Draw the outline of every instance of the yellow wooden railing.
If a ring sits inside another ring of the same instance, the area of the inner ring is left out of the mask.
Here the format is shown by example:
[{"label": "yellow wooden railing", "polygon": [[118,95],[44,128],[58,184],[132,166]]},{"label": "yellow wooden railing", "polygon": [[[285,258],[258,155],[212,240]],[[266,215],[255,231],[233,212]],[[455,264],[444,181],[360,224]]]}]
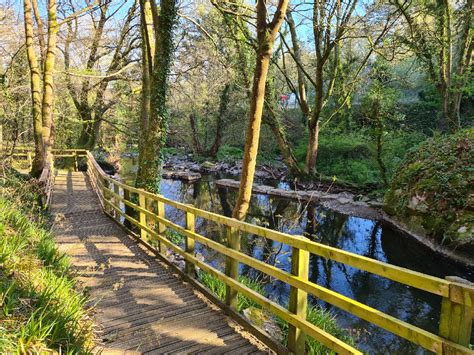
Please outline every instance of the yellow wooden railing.
[{"label": "yellow wooden railing", "polygon": [[[196,266],[214,276],[226,284],[226,303],[235,309],[239,292],[289,323],[288,349],[297,354],[304,354],[305,336],[309,336],[338,353],[349,354],[361,354],[358,350],[312,324],[306,320],[307,294],[311,295],[378,326],[428,350],[438,354],[474,354],[469,348],[474,312],[474,285],[462,279],[451,277],[441,279],[318,243],[301,236],[291,235],[268,229],[213,213],[126,185],[113,179],[102,170],[90,152],[86,152],[89,177],[105,213],[122,225],[127,221],[138,228],[142,239],[150,238],[158,243],[157,252],[163,253],[165,246],[185,258],[185,273],[194,278]],[[439,296],[441,300],[441,314],[439,322],[439,334],[432,333],[382,312],[308,280],[309,257],[310,253],[348,265]],[[240,233],[249,233],[292,246],[290,273],[240,252]],[[245,264],[263,273],[290,285],[290,301],[287,309],[238,282],[238,263]],[[222,225],[226,228],[227,246],[212,240],[195,232],[195,221],[197,217]],[[226,271],[222,272],[196,258],[194,246],[196,241],[226,257]],[[185,213],[185,227],[180,226],[165,217],[165,204]],[[186,239],[184,249],[173,243],[164,236],[167,227],[179,233]]]}]

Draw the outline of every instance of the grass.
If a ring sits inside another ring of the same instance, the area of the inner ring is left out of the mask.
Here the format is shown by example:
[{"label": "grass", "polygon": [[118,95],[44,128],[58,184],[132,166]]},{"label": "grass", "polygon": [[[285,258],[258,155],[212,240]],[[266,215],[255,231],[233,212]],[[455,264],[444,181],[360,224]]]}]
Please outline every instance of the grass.
[{"label": "grass", "polygon": [[[334,315],[330,312],[318,306],[310,306],[307,311],[307,321],[348,344],[354,346],[355,344],[355,339],[350,335],[348,331],[342,328],[338,325]],[[329,354],[335,353],[323,345],[307,335],[306,340],[306,350],[308,354]],[[284,336],[284,345],[287,346],[288,330],[288,323],[280,318],[277,318],[278,325],[282,329]]]},{"label": "grass", "polygon": [[70,273],[69,261],[65,255],[58,252],[51,234],[40,217],[42,214],[36,202],[36,195],[33,187],[29,192],[27,185],[31,186],[26,180],[20,187],[21,177],[13,176],[8,181],[4,180],[2,186],[3,195],[0,199],[0,353],[91,353],[94,339],[92,324],[86,304],[88,298],[76,288],[76,282]]},{"label": "grass", "polygon": [[[311,323],[336,337],[350,345],[355,345],[355,339],[350,335],[348,331],[338,326],[335,317],[332,313],[317,306],[308,307],[307,320]],[[224,283],[210,274],[199,270],[198,275],[199,281],[221,300],[225,299],[226,288]],[[330,350],[312,338],[308,336],[306,338],[306,350],[308,354],[325,354],[332,353]],[[244,276],[240,275],[239,280],[242,284],[259,293],[265,295],[263,285],[257,281]],[[238,311],[241,312],[250,307],[261,308],[259,304],[239,293],[238,296]],[[276,321],[283,334],[283,345],[287,346],[288,330],[288,323],[277,317]]]},{"label": "grass", "polygon": [[[201,269],[198,273],[198,280],[206,287],[215,295],[221,300],[225,300],[226,287],[225,283],[208,273],[204,272]],[[263,295],[264,291],[263,286],[258,282],[240,274],[239,278],[239,282],[245,286]],[[247,308],[254,307],[261,308],[257,303],[245,296],[239,293],[238,296],[238,312],[241,312]]]}]

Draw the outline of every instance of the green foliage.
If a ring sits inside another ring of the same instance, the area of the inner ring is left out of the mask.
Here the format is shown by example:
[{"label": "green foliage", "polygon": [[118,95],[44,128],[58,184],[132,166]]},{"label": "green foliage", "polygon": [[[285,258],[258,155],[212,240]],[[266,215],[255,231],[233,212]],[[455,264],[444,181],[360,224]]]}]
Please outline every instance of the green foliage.
[{"label": "green foliage", "polygon": [[0,353],[37,353],[51,351],[61,351],[65,353],[88,353],[92,351],[93,339],[92,324],[89,313],[86,309],[87,298],[76,290],[74,279],[69,275],[69,261],[65,256],[57,251],[51,235],[39,222],[33,222],[15,203],[1,197],[0,202],[0,313]]},{"label": "green foliage", "polygon": [[466,129],[460,131],[456,134],[448,136],[436,136],[421,144],[419,148],[410,152],[396,173],[391,185],[385,196],[385,208],[387,212],[406,222],[411,221],[415,224],[421,224],[425,232],[439,241],[455,246],[464,245],[474,245],[473,229],[474,225],[474,217],[472,206],[473,187],[474,145],[474,129]]},{"label": "green foliage", "polygon": [[[226,289],[225,283],[210,274],[200,270],[198,273],[198,280],[215,295],[220,299],[223,300],[225,299],[225,295]],[[262,284],[257,281],[241,275],[239,277],[239,282],[245,286],[263,295],[264,291]],[[261,308],[257,303],[243,295],[239,293],[238,296],[238,311],[241,312],[245,309],[250,307],[254,307]]]},{"label": "green foliage", "polygon": [[[337,323],[334,315],[330,312],[318,306],[312,306],[307,308],[307,321],[328,333],[334,336],[348,344],[354,346],[355,344],[355,339],[350,335],[348,331],[340,327]],[[331,354],[335,353],[307,335],[306,340],[306,350],[308,354]],[[280,318],[277,318],[278,324],[284,335],[284,345],[287,346],[288,330],[288,323]]]},{"label": "green foliage", "polygon": [[[321,134],[320,137],[317,166],[317,171],[324,176],[336,176],[338,180],[356,184],[363,186],[369,184],[381,184],[382,181],[379,168],[377,164],[374,144],[370,138],[370,134],[365,131],[361,131],[356,133],[331,133]],[[385,163],[387,170],[387,175],[390,179],[397,168],[403,159],[407,151],[427,138],[423,134],[414,132],[406,132],[400,131],[387,133],[384,138],[385,142],[382,157]],[[303,139],[295,150],[295,155],[301,166],[303,166],[306,152],[306,143]]]},{"label": "green foliage", "polygon": [[224,146],[221,146],[217,154],[217,160],[223,162],[227,162],[232,163],[243,158],[243,150],[240,148],[232,146],[226,145],[222,145]]},{"label": "green foliage", "polygon": [[166,238],[176,245],[181,245],[183,244],[185,239],[183,235],[171,229],[167,229],[166,232]]},{"label": "green foliage", "polygon": [[56,249],[52,236],[46,224],[48,220],[39,203],[38,186],[14,171],[8,171],[0,185],[3,195],[0,200],[0,353],[36,353],[52,350],[68,353],[87,353],[91,350],[93,339],[92,324],[89,313],[84,306],[88,298],[76,290],[74,279],[70,276],[68,259]]}]

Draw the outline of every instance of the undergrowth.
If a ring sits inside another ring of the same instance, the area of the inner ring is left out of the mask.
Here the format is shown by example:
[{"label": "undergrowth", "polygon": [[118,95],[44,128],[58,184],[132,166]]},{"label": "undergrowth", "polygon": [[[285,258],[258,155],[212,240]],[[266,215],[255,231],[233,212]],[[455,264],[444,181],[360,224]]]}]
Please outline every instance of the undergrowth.
[{"label": "undergrowth", "polygon": [[76,283],[69,270],[69,261],[64,254],[59,253],[43,218],[43,213],[38,203],[37,190],[33,184],[13,172],[8,172],[8,178],[3,178],[0,186],[2,194],[0,198],[0,353],[90,353],[93,345],[93,331],[92,324],[86,304],[87,300],[86,296],[76,288]]},{"label": "undergrowth", "polygon": [[[379,167],[376,160],[375,144],[371,140],[368,134],[360,133],[327,133],[320,136],[316,169],[318,173],[324,176],[336,176],[338,181],[343,181],[359,185],[382,185],[382,180]],[[426,139],[425,135],[413,132],[392,132],[384,136],[384,143],[382,151],[382,158],[387,169],[387,175],[390,180],[403,160],[408,151]],[[307,145],[306,140],[302,140],[295,150],[295,155],[300,165],[303,167],[305,159]]]}]

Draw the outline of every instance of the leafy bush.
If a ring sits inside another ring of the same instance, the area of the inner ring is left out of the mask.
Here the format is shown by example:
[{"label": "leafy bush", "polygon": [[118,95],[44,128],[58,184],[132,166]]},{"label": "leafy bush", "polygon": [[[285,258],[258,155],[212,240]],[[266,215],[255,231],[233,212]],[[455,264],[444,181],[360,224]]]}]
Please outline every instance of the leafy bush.
[{"label": "leafy bush", "polygon": [[[322,132],[320,136],[317,165],[316,166],[318,172],[324,176],[336,176],[338,180],[354,183],[359,185],[374,184],[381,184],[382,180],[380,175],[380,171],[376,161],[375,148],[370,135],[363,132],[357,133],[337,133],[329,134]],[[387,133],[384,138],[384,144],[382,154],[382,158],[387,168],[387,174],[389,179],[391,178],[406,154],[410,149],[426,139],[424,135],[419,133],[405,132],[395,132]],[[306,150],[306,143],[304,139],[295,149],[295,155],[302,167],[304,165]]]}]

